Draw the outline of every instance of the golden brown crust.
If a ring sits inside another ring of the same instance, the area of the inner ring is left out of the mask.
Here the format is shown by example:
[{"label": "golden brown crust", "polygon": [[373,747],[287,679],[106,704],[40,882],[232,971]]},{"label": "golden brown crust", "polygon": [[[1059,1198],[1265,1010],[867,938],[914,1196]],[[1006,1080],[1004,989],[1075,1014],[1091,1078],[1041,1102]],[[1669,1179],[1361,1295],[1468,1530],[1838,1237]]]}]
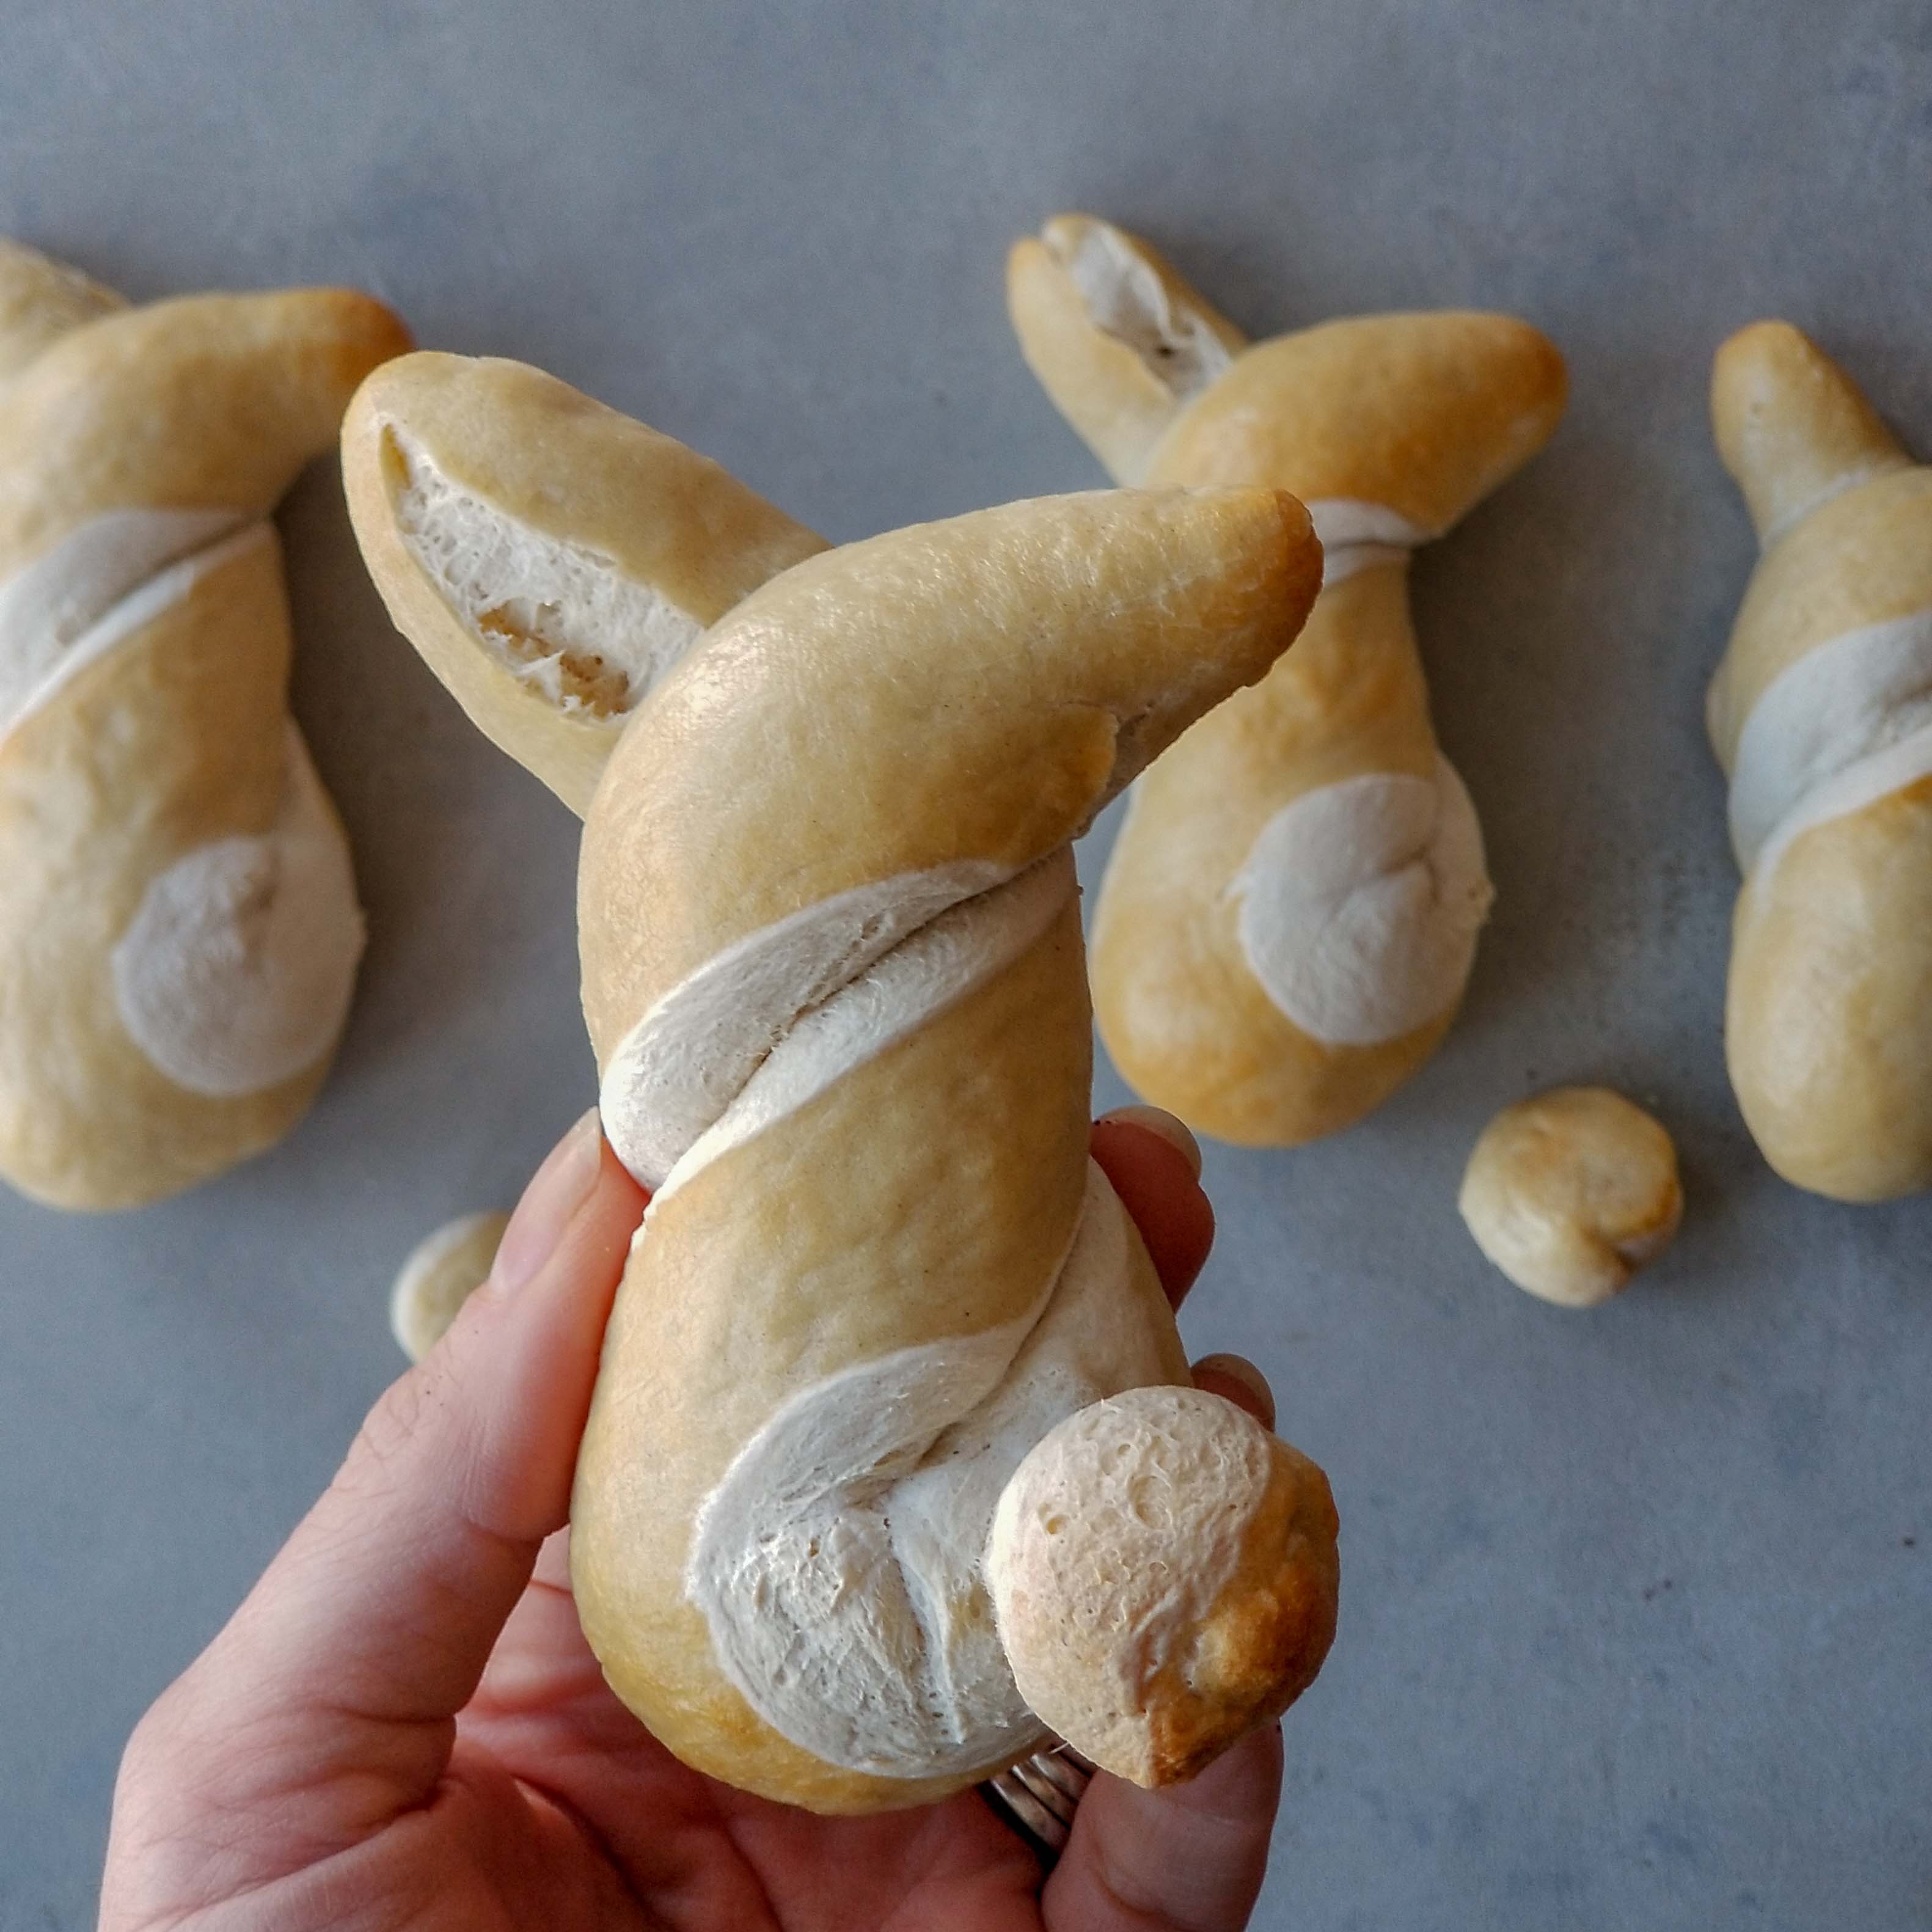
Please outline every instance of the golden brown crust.
[{"label": "golden brown crust", "polygon": [[[1746,1123],[1772,1166],[1792,1184],[1845,1201],[1878,1201],[1932,1186],[1932,781],[1906,764],[1883,795],[1808,824],[1801,818],[1816,779],[1784,804],[1791,826],[1755,848],[1736,908],[1726,1004],[1726,1061]],[[1708,694],[1709,734],[1722,766],[1732,772],[1746,726],[1778,678],[1845,640],[1886,626],[1904,640],[1932,621],[1932,470],[1912,463],[1843,370],[1798,331],[1779,322],[1742,330],[1719,350],[1712,378],[1714,424],[1726,464],[1741,484],[1766,545]],[[1910,676],[1858,729],[1876,735],[1838,752],[1854,772],[1888,742],[1908,752],[1913,721],[1885,708],[1912,702]]]},{"label": "golden brown crust", "polygon": [[[1282,493],[1258,490],[1063,498],[1019,503],[848,546],[800,565],[736,608],[657,693],[650,732],[628,735],[613,759],[585,838],[580,898],[586,1013],[601,1065],[642,1013],[699,964],[736,940],[854,886],[970,860],[1018,872],[1077,834],[1145,755],[1201,708],[1201,694],[1258,678],[1294,636],[1316,592],[1317,554],[1302,506]],[[675,922],[652,914],[665,903],[680,909]]]},{"label": "golden brown crust", "polygon": [[1758,534],[1768,544],[1850,482],[1864,482],[1910,460],[1849,376],[1820,346],[1789,323],[1768,320],[1746,326],[1720,346],[1714,364],[1712,399],[1712,429],[1723,461],[1744,494]]},{"label": "golden brown crust", "polygon": [[1932,1185],[1932,778],[1894,792],[1863,812],[1820,825],[1796,840],[1768,882],[1748,879],[1736,908],[1726,1004],[1726,1058],[1747,1125],[1772,1168],[1792,1184],[1837,1199],[1862,1203],[1891,1199]]},{"label": "golden brown crust", "polygon": [[[202,572],[187,591],[20,718],[0,741],[0,1169],[26,1192],[64,1208],[105,1208],[140,1205],[196,1183],[273,1144],[304,1113],[327,1072],[328,1051],[297,1074],[256,1091],[225,1097],[190,1091],[160,1070],[130,1037],[112,983],[110,958],[153,880],[212,841],[265,833],[276,816],[289,771],[288,615],[279,554],[272,535]],[[44,259],[8,246],[0,255],[0,580],[34,562],[98,516],[129,509],[220,511],[242,518],[266,512],[304,462],[332,446],[346,398],[375,362],[408,344],[400,322],[373,298],[344,290],[191,297],[134,309]],[[320,800],[326,836],[342,836],[332,807]]]},{"label": "golden brown crust", "polygon": [[1342,1129],[1382,1101],[1429,1058],[1454,1018],[1454,1006],[1411,1034],[1369,1046],[1338,1046],[1313,1040],[1280,1011],[1248,967],[1237,930],[1238,902],[1226,888],[1270,818],[1298,796],[1366,770],[1431,775],[1436,753],[1401,574],[1387,570],[1366,572],[1322,594],[1294,649],[1267,679],[1229,699],[1193,728],[1141,778],[1098,896],[1090,961],[1096,1018],[1111,1057],[1129,1084],[1202,1131],[1240,1145],[1296,1144]]},{"label": "golden brown crust", "polygon": [[[1380,773],[1437,782],[1439,761],[1399,560],[1393,554],[1324,590],[1298,648],[1268,678],[1192,729],[1145,778],[1111,858],[1096,918],[1093,959],[1096,1016],[1110,1054],[1134,1090],[1207,1132],[1248,1144],[1294,1144],[1346,1127],[1376,1106],[1426,1061],[1452,1022],[1460,992],[1401,1034],[1365,1042],[1317,1038],[1280,1008],[1257,978],[1239,938],[1239,877],[1263,828],[1282,808],[1320,788]],[[1562,357],[1538,331],[1507,315],[1459,312],[1387,314],[1334,322],[1249,346],[1138,238],[1115,230],[1116,244],[1146,260],[1172,305],[1210,317],[1233,362],[1198,394],[1178,398],[1088,313],[1048,225],[1040,242],[1016,247],[1010,268],[1010,304],[1025,354],[1051,397],[1113,471],[1156,485],[1270,484],[1345,517],[1366,506],[1396,514],[1420,537],[1440,535],[1544,445],[1562,411],[1567,383]]]},{"label": "golden brown crust", "polygon": [[196,847],[224,836],[261,832],[273,818],[283,784],[289,638],[279,555],[264,544],[210,574],[133,641],[79,675],[61,700],[30,716],[0,747],[0,1167],[17,1187],[54,1206],[100,1210],[137,1206],[175,1192],[273,1144],[306,1110],[327,1074],[327,1058],[278,1086],[229,1099],[188,1093],[156,1067],[128,1036],[116,1004],[110,961],[152,878]]},{"label": "golden brown crust", "polygon": [[1666,1131],[1646,1112],[1609,1088],[1569,1087],[1552,1089],[1501,1111],[1480,1136],[1466,1167],[1458,1204],[1466,1223],[1485,1256],[1518,1286],[1549,1301],[1574,1308],[1596,1305],[1622,1290],[1636,1270],[1660,1253],[1675,1234],[1684,1207],[1674,1147]]},{"label": "golden brown crust", "polygon": [[698,453],[536,369],[512,362],[419,352],[380,368],[355,397],[341,428],[344,472],[352,517],[371,574],[395,621],[481,730],[582,814],[628,717],[561,710],[491,653],[424,571],[398,527],[398,506],[406,475],[401,440],[424,452],[454,485],[487,503],[510,526],[583,549],[604,560],[615,577],[656,591],[702,626],[711,625],[766,580],[825,548],[824,542]]},{"label": "golden brown crust", "polygon": [[1444,311],[1361,316],[1337,320],[1255,345],[1178,419],[1149,461],[1148,483],[1270,483],[1309,500],[1345,499],[1385,505],[1431,536],[1443,533],[1544,446],[1562,412],[1568,386],[1563,362],[1552,343],[1528,324],[1504,314]]}]

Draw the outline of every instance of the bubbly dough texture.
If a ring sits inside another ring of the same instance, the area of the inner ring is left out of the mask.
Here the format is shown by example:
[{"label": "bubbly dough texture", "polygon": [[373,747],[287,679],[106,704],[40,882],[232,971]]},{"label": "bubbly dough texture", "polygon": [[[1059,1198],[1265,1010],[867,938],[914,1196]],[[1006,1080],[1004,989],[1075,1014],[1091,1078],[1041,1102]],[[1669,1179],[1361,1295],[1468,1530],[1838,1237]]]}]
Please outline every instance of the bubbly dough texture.
[{"label": "bubbly dough texture", "polygon": [[286,790],[273,825],[261,836],[226,838],[196,848],[152,880],[111,962],[117,1004],[129,1035],[162,1072],[189,1091],[210,1096],[238,1096],[274,1086],[311,1065],[331,1048],[346,1018],[365,934],[348,855],[305,746],[292,724],[287,732]]},{"label": "bubbly dough texture", "polygon": [[1681,1219],[1683,1203],[1674,1148],[1668,1132],[1649,1114],[1608,1088],[1562,1087],[1503,1110],[1479,1137],[1466,1171],[1458,1206],[1482,1252],[1518,1286],[1546,1300],[1570,1307],[1591,1306],[1612,1298],[1670,1244]]},{"label": "bubbly dough texture", "polygon": [[1232,1403],[1201,1390],[1141,1387],[1078,1411],[1037,1442],[999,1501],[986,1562],[1003,1639],[1026,1702],[1053,1729],[1080,1736],[1083,1750],[1104,1768],[1148,1786],[1188,1778],[1235,1737],[1279,1712],[1315,1676],[1334,1635],[1336,1524],[1332,1498],[1319,1470]]},{"label": "bubbly dough texture", "polygon": [[1326,1044],[1366,1046],[1400,1037],[1444,1012],[1460,998],[1492,897],[1477,815],[1458,774],[1438,755],[1436,782],[1395,773],[1370,773],[1304,793],[1268,820],[1236,879],[1240,940],[1249,967],[1277,1007],[1304,1032]]},{"label": "bubbly dough texture", "polygon": [[422,1360],[451,1326],[468,1297],[488,1279],[509,1217],[504,1212],[491,1210],[458,1216],[433,1231],[412,1250],[393,1282],[389,1303],[390,1324],[398,1344],[412,1363]]}]

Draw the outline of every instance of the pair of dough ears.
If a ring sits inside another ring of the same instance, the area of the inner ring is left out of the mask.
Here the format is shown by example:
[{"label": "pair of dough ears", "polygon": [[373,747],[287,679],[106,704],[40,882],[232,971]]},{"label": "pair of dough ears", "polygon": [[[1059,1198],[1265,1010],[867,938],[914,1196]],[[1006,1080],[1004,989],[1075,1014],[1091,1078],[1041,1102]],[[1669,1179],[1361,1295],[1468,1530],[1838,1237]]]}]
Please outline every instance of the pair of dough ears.
[{"label": "pair of dough ears", "polygon": [[350,512],[367,562],[394,621],[484,734],[582,816],[628,716],[710,626],[769,578],[828,546],[706,458],[534,368],[508,361],[419,352],[374,372],[352,399],[342,428],[343,466]]},{"label": "pair of dough ears", "polygon": [[1392,508],[1424,536],[1440,536],[1544,445],[1561,417],[1568,388],[1562,356],[1540,332],[1510,315],[1462,310],[1401,312],[1334,320],[1252,344],[1142,238],[1092,216],[1067,213],[1014,245],[1008,261],[1009,311],[1024,357],[1050,398],[1117,481],[1126,483],[1273,483],[1292,490],[1312,504],[1333,499]]},{"label": "pair of dough ears", "polygon": [[[830,547],[706,458],[534,369],[514,363],[419,352],[373,373],[351,403],[342,430],[346,491],[358,542],[393,619],[484,734],[584,815],[629,717],[711,626],[766,584]],[[1069,662],[1109,663],[1133,641],[1120,678],[1113,760],[1119,782],[1199,710],[1192,694],[1225,679],[1228,689],[1262,675],[1298,629],[1319,584],[1319,550],[1301,506],[1270,489],[1043,500],[875,538],[776,586],[760,621],[807,648],[815,626],[855,599],[939,633],[946,628],[921,602],[940,580],[959,585],[963,610],[999,606],[969,594],[975,571],[1010,580],[1018,554],[1030,556],[1038,592],[1029,670],[1049,711],[1065,694],[1054,682]],[[1106,557],[1130,557],[1098,604],[1076,593]],[[854,668],[855,676],[904,677],[908,667],[889,652]]]},{"label": "pair of dough ears", "polygon": [[136,306],[74,270],[20,244],[0,239],[0,440],[7,448],[9,487],[0,491],[0,577],[32,559],[50,538],[101,512],[152,508],[266,514],[304,464],[334,442],[345,400],[370,368],[411,347],[406,327],[382,302],[355,290],[323,288],[185,296]]},{"label": "pair of dough ears", "polygon": [[1751,324],[1725,341],[1714,359],[1712,395],[1713,427],[1721,459],[1745,496],[1755,529],[1766,548],[1823,501],[1885,472],[1911,466],[1911,460],[1848,375],[1810,339],[1787,322],[1767,320]]}]

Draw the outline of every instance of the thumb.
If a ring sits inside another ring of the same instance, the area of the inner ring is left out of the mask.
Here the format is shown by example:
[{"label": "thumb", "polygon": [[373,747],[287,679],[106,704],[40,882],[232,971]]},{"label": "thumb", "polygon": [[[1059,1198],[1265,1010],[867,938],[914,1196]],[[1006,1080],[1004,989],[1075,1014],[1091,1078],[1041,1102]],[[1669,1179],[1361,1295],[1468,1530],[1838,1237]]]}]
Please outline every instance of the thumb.
[{"label": "thumb", "polygon": [[1070,1839],[1042,1894],[1042,1917],[1048,1932],[1239,1932],[1246,1924],[1264,1877],[1281,1782],[1283,1748],[1278,1724],[1243,1738],[1192,1781],[1149,1791],[1102,1772],[1095,1775],[1077,1808]]},{"label": "thumb", "polygon": [[488,1282],[470,1300],[440,1345],[388,1391],[368,1417],[340,1470],[227,1627],[165,1701],[192,1742],[220,1748],[241,1735],[274,1745],[241,1754],[266,1778],[276,1766],[296,1766],[304,1792],[344,1792],[356,1815],[339,1822],[351,1836],[428,1796],[448,1761],[453,1716],[469,1701],[500,1629],[527,1583],[540,1542],[566,1522],[574,1460],[591,1398],[604,1327],[645,1198],[608,1149],[594,1112],[578,1122],[538,1170],[507,1228]]}]

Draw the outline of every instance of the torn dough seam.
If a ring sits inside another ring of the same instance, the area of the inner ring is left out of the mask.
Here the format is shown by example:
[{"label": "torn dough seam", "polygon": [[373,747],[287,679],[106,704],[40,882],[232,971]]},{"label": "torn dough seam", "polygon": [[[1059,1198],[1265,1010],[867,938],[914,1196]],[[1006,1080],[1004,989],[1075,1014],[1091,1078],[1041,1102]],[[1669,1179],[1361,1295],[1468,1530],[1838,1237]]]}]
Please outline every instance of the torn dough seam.
[{"label": "torn dough seam", "polygon": [[393,499],[397,528],[410,556],[459,621],[496,664],[567,717],[623,717],[634,710],[702,634],[704,626],[652,586],[626,578],[612,556],[536,530],[449,476],[422,446],[391,421],[382,431],[400,462],[404,481]]}]

